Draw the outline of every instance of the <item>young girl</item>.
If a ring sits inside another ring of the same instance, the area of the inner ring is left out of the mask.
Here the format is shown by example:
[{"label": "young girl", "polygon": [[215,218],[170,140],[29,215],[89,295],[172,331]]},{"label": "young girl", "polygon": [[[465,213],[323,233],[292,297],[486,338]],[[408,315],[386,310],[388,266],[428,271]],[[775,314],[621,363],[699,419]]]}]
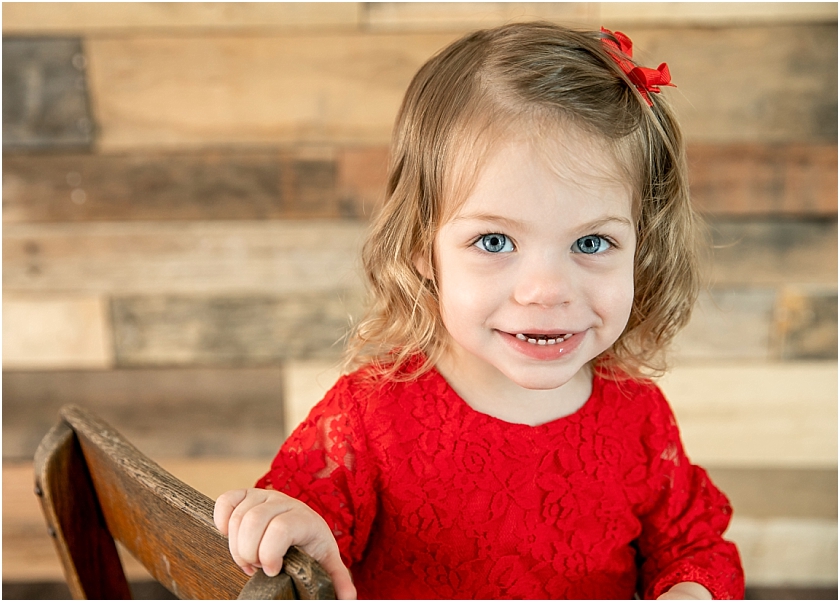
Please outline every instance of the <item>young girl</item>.
[{"label": "young girl", "polygon": [[348,350],[359,369],[342,377],[286,442],[256,489],[230,491],[217,500],[215,518],[236,562],[250,575],[259,567],[276,575],[289,545],[298,545],[322,563],[343,598],[633,598],[742,598],[743,575],[736,548],[722,538],[732,510],[703,470],[690,464],[682,448],[675,420],[660,390],[644,376],[662,372],[660,353],[687,320],[696,294],[695,220],[689,203],[683,141],[672,112],[658,88],[671,82],[666,65],[650,70],[632,63],[630,41],[620,33],[571,31],[548,23],[512,24],[463,37],[425,64],[410,83],[395,128],[387,200],[363,251],[374,302]]}]

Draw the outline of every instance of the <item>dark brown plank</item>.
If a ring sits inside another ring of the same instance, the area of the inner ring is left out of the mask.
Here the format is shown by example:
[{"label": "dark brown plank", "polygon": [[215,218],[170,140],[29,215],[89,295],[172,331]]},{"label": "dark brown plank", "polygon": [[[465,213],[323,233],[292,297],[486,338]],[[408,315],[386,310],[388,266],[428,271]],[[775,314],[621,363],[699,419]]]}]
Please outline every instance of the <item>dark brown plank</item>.
[{"label": "dark brown plank", "polygon": [[141,220],[210,220],[339,217],[356,206],[352,204],[341,205],[336,192],[336,169],[334,160],[308,159],[277,151],[267,152],[213,152],[186,154],[87,155],[79,154],[4,157],[3,190],[3,216],[5,222]]},{"label": "dark brown plank", "polygon": [[205,368],[163,369],[3,372],[3,459],[31,459],[40,440],[53,424],[61,405],[74,404],[89,408],[114,424],[125,425],[124,434],[141,449],[158,457],[195,457],[199,456],[272,458],[283,439],[283,388],[281,367],[274,366],[261,368]]},{"label": "dark brown plank", "polygon": [[693,143],[688,150],[692,200],[700,211],[718,216],[767,214],[791,216],[829,216],[837,214],[838,158],[837,144],[711,144]]},{"label": "dark brown plank", "polygon": [[3,58],[2,64],[3,80],[3,151],[11,151],[88,149],[93,141],[94,124],[89,108],[85,71],[86,61],[80,38],[4,37],[2,42]]}]

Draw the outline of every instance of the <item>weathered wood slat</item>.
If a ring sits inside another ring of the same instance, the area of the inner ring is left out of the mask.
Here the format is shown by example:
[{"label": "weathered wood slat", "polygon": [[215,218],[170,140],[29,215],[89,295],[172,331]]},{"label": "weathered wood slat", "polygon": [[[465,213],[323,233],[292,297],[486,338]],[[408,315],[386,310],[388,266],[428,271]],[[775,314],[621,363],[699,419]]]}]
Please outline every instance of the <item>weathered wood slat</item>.
[{"label": "weathered wood slat", "polygon": [[[350,34],[256,37],[212,36],[98,38],[89,40],[90,84],[101,128],[100,149],[195,148],[208,145],[317,143],[348,144],[386,143],[405,87],[416,70],[432,54],[454,39],[458,34],[363,34]],[[626,31],[634,40],[639,59],[646,63],[668,62],[679,89],[664,91],[673,99],[690,141],[723,142],[837,142],[837,36],[836,23],[742,28],[632,27]]]},{"label": "weathered wood slat", "polygon": [[320,3],[297,2],[255,3],[222,2],[218,3],[102,3],[83,3],[45,2],[31,5],[13,3],[3,6],[3,34],[26,34],[52,32],[68,32],[91,34],[123,34],[141,31],[162,31],[181,32],[185,30],[213,31],[248,30],[281,30],[351,28],[358,26],[360,13],[359,3],[346,2]]},{"label": "weathered wood slat", "polygon": [[356,272],[362,238],[366,225],[358,221],[318,221],[106,223],[17,225],[5,224],[3,235],[3,291],[65,291],[108,292],[112,294],[204,293],[298,293],[353,288],[360,280]]},{"label": "weathered wood slat", "polygon": [[526,20],[547,20],[580,27],[597,27],[600,8],[597,3],[575,2],[550,3],[532,2],[375,2],[366,4],[364,22],[371,31],[452,31],[465,32],[475,29],[492,27],[515,21]]},{"label": "weathered wood slat", "polygon": [[37,296],[19,295],[6,292],[3,301],[3,367],[10,370],[19,367],[40,369],[59,368],[81,368],[94,369],[111,367],[113,363],[113,348],[107,302],[103,297],[59,294]]},{"label": "weathered wood slat", "polygon": [[[172,220],[229,220],[360,217],[371,215],[385,195],[388,147],[382,146],[326,149],[321,158],[310,156],[304,151],[211,151],[172,154],[142,153],[127,155],[9,155],[4,159],[3,187],[3,219],[5,223],[79,221]],[[828,216],[837,214],[837,144],[695,144],[689,146],[692,197],[698,209],[711,216],[738,215]]]},{"label": "weathered wood slat", "polygon": [[4,222],[132,220],[226,220],[354,217],[354,199],[339,201],[335,160],[312,159],[286,152],[256,152],[240,151],[168,155],[154,154],[108,155],[14,155],[5,157],[3,180],[3,212]]},{"label": "weathered wood slat", "polygon": [[164,456],[178,457],[213,456],[234,458],[269,457],[274,454],[283,438],[284,413],[282,368],[276,366],[261,368],[208,368],[52,371],[7,371],[3,373],[3,458],[31,458],[40,440],[52,425],[60,407],[69,403],[87,407],[114,424],[125,425],[124,434],[144,450]]},{"label": "weathered wood slat", "polygon": [[50,150],[87,149],[92,145],[94,124],[89,109],[85,70],[86,61],[79,38],[4,38],[2,42],[3,56],[3,109],[2,113],[4,154],[10,150]]},{"label": "weathered wood slat", "polygon": [[679,364],[661,380],[661,385],[676,414],[689,457],[701,464],[722,466],[749,465],[759,467],[835,467],[837,463],[837,362],[790,362],[789,363],[721,364],[695,365]]},{"label": "weathered wood slat", "polygon": [[701,212],[711,215],[743,216],[767,214],[792,216],[819,215],[837,215],[838,157],[836,144],[706,144],[697,142],[688,146],[688,157],[692,200]]},{"label": "weathered wood slat", "polygon": [[657,3],[621,2],[599,2],[601,21],[611,28],[633,24],[684,24],[730,27],[734,25],[749,26],[759,24],[782,23],[837,22],[837,4],[816,2],[760,2],[706,3],[672,2],[664,6]]},{"label": "weathered wood slat", "polygon": [[103,151],[196,147],[246,144],[271,145],[296,143],[347,144],[387,143],[399,103],[413,73],[428,57],[458,36],[438,34],[415,36],[356,34],[318,35],[246,37],[210,36],[103,38],[89,39],[90,83],[101,131],[99,146]]},{"label": "weathered wood slat", "polygon": [[815,141],[837,143],[837,27],[835,23],[758,27],[697,28],[628,26],[623,30],[634,41],[634,56],[644,65],[656,65],[663,61],[668,63],[676,87],[670,96],[690,142],[794,142]]},{"label": "weathered wood slat", "polygon": [[358,318],[362,312],[359,292],[351,290],[337,290],[320,293],[296,293],[291,295],[234,297],[152,296],[118,297],[111,302],[114,327],[115,361],[118,366],[217,365],[240,365],[269,364],[296,358],[336,358],[342,354],[343,338],[349,330],[351,318]]}]

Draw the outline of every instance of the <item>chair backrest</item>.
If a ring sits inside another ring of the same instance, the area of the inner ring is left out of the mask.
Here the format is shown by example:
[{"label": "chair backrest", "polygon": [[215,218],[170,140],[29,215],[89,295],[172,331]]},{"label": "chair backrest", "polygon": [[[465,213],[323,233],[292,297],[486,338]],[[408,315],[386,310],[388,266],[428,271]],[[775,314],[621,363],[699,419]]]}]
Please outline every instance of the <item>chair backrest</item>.
[{"label": "chair backrest", "polygon": [[181,599],[335,599],[332,583],[318,563],[297,548],[291,548],[284,561],[284,572],[270,579],[261,570],[250,579],[233,563],[226,540],[213,523],[213,501],[176,478],[145,456],[116,431],[93,414],[75,406],[64,406],[60,412],[61,419],[43,439],[35,455],[36,490],[63,566],[72,595],[77,599],[129,599],[131,595],[114,541],[120,542],[165,587]]}]

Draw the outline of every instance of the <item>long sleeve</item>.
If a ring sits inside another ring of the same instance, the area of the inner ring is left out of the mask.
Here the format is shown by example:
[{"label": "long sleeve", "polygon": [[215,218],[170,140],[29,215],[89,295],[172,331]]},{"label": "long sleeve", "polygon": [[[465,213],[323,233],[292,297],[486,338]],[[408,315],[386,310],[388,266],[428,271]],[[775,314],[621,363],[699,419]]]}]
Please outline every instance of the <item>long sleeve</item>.
[{"label": "long sleeve", "polygon": [[731,520],[732,509],[727,499],[713,484],[704,470],[691,464],[685,454],[674,417],[667,403],[660,393],[655,397],[651,421],[659,427],[651,430],[649,441],[651,496],[641,517],[643,530],[638,542],[640,552],[644,560],[641,571],[642,593],[645,598],[656,598],[678,582],[693,581],[705,586],[716,599],[741,599],[744,595],[744,577],[737,548],[721,536]]},{"label": "long sleeve", "polygon": [[349,566],[358,561],[364,552],[377,507],[372,470],[366,465],[365,438],[352,390],[346,377],[341,379],[311,411],[306,420],[297,428],[283,445],[272,463],[270,470],[257,483],[257,487],[274,489],[304,502],[320,514],[331,528],[339,546],[344,562]]}]

